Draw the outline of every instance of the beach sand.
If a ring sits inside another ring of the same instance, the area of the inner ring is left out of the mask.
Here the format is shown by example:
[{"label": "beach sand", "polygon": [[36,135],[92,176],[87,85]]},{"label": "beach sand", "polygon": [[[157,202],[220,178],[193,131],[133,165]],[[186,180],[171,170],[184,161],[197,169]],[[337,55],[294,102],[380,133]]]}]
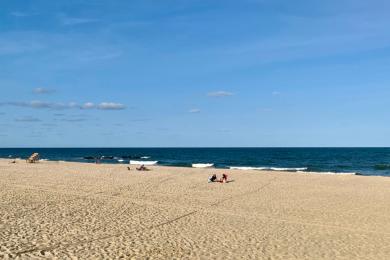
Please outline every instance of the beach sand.
[{"label": "beach sand", "polygon": [[[150,167],[151,171],[146,172],[128,171],[126,165],[102,165],[62,162],[42,162],[35,164],[26,164],[23,160],[11,165],[9,160],[0,160],[0,258],[19,257],[23,259],[39,258],[58,259],[76,258],[85,259],[97,258],[114,259],[345,259],[390,259],[390,177],[343,176],[278,172],[180,168],[176,167]],[[226,184],[216,183],[207,183],[208,176],[214,173],[218,174],[227,173],[232,182]]]}]

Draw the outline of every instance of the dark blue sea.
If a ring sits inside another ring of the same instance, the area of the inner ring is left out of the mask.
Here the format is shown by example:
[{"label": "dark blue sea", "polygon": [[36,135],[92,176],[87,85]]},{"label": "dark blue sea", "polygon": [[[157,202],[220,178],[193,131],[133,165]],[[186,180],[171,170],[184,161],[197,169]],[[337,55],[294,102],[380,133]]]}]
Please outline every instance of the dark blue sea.
[{"label": "dark blue sea", "polygon": [[102,163],[115,163],[128,164],[130,160],[141,161],[158,161],[158,165],[191,167],[195,163],[211,163],[217,168],[225,168],[236,167],[240,169],[260,169],[281,170],[295,172],[299,171],[332,174],[348,174],[371,175],[390,176],[390,148],[0,148],[0,158],[26,158],[34,152],[38,152],[42,159],[94,163],[98,157]]}]

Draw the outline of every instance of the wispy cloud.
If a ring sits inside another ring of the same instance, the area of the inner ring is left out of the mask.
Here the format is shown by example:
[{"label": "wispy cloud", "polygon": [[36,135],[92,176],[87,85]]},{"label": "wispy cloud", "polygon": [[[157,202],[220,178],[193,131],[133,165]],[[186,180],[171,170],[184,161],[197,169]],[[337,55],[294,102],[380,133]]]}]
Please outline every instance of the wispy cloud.
[{"label": "wispy cloud", "polygon": [[234,93],[226,91],[215,91],[213,92],[209,92],[207,95],[210,97],[224,97],[233,96],[234,94]]},{"label": "wispy cloud", "polygon": [[97,106],[98,109],[103,110],[122,110],[126,108],[126,106],[120,103],[107,102],[103,102],[98,105]]},{"label": "wispy cloud", "polygon": [[276,96],[281,94],[282,93],[278,91],[274,91],[273,90],[272,95]]},{"label": "wispy cloud", "polygon": [[55,92],[55,90],[53,89],[51,89],[40,87],[33,89],[33,93],[36,94],[50,94]]},{"label": "wispy cloud", "polygon": [[60,19],[61,23],[66,26],[79,25],[83,24],[94,23],[100,21],[97,19],[87,18],[79,17],[75,17],[61,16]]},{"label": "wispy cloud", "polygon": [[66,103],[58,103],[39,101],[32,101],[28,102],[0,102],[0,106],[12,106],[29,108],[40,109],[51,109],[55,110],[68,109],[88,109],[111,110],[122,110],[127,108],[124,104],[111,102],[103,102],[99,104],[96,105],[91,102],[84,103],[83,105],[74,102]]},{"label": "wispy cloud", "polygon": [[23,107],[40,109],[43,108],[59,109],[66,105],[64,105],[59,103],[51,103],[39,101],[32,101],[28,102],[1,102],[0,105],[5,106],[10,106]]},{"label": "wispy cloud", "polygon": [[26,117],[16,118],[15,121],[18,122],[41,122],[41,120],[37,118],[30,116],[24,116]]},{"label": "wispy cloud", "polygon": [[191,109],[187,112],[192,113],[200,113],[201,111],[201,110],[197,108],[192,108],[194,109]]},{"label": "wispy cloud", "polygon": [[117,58],[122,56],[124,52],[120,51],[102,50],[100,51],[102,52],[96,51],[90,51],[79,54],[81,55],[77,58],[81,61],[84,62],[98,61],[103,60],[109,60]]},{"label": "wispy cloud", "polygon": [[60,121],[67,122],[84,122],[88,120],[85,118],[63,118],[65,119],[61,119]]},{"label": "wispy cloud", "polygon": [[25,17],[37,15],[37,13],[30,13],[18,11],[13,11],[9,13],[11,16],[18,17]]}]

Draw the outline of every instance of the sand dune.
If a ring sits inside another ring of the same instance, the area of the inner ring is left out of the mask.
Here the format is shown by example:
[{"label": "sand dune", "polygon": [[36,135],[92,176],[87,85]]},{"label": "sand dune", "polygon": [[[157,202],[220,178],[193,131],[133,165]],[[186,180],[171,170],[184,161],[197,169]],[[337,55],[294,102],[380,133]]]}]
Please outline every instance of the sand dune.
[{"label": "sand dune", "polygon": [[[175,259],[390,259],[390,178],[382,177],[342,176],[278,172],[180,168],[152,166],[149,172],[128,171],[125,165],[101,165],[61,162],[42,162],[35,164],[26,164],[23,160],[11,165],[8,160],[0,160],[0,258],[18,257],[23,258],[78,258]],[[235,181],[225,184],[207,182],[207,177],[213,173],[221,174],[225,172]]]}]

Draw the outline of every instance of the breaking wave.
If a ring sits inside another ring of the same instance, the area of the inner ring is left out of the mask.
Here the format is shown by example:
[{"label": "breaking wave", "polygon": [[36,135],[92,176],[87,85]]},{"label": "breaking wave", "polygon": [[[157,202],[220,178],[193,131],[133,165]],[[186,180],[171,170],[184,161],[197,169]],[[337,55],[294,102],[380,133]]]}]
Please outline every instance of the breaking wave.
[{"label": "breaking wave", "polygon": [[209,168],[214,166],[214,164],[210,163],[199,163],[195,164],[192,164],[192,167],[195,168]]},{"label": "breaking wave", "polygon": [[159,162],[157,161],[140,161],[130,160],[130,164],[135,165],[155,165]]},{"label": "breaking wave", "polygon": [[313,172],[301,171],[297,171],[300,173],[305,173],[316,174],[333,175],[359,175],[358,173],[354,172]]},{"label": "breaking wave", "polygon": [[281,171],[296,171],[294,172],[301,171],[305,171],[309,168],[304,167],[296,168],[288,168],[270,167],[235,167],[231,166],[233,167],[229,167],[229,169],[242,170],[264,170]]}]

